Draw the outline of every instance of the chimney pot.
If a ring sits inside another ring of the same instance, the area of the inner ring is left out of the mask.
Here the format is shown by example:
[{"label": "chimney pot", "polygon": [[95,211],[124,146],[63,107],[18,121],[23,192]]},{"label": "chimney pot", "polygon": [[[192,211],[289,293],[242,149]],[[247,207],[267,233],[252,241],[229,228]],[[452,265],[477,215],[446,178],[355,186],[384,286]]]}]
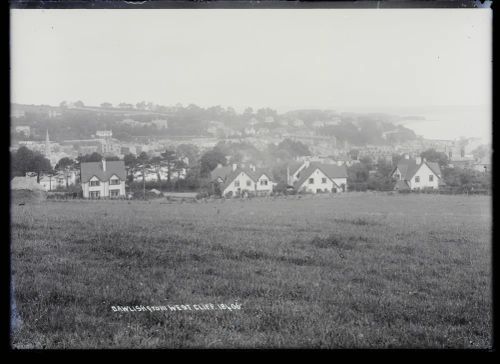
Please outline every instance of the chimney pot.
[{"label": "chimney pot", "polygon": [[104,157],[102,160],[102,163],[103,171],[106,171],[106,161]]}]

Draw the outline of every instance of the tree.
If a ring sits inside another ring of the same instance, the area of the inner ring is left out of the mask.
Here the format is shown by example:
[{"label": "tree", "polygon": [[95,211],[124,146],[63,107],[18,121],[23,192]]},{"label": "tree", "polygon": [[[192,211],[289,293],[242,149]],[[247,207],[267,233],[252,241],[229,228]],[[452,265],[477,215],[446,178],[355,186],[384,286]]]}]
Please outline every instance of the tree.
[{"label": "tree", "polygon": [[131,168],[136,166],[138,162],[137,158],[134,154],[130,153],[124,156],[124,163],[126,167]]},{"label": "tree", "polygon": [[174,169],[177,173],[177,180],[181,179],[180,178],[180,175],[182,171],[188,167],[188,165],[182,160],[179,159],[175,161],[174,165]]},{"label": "tree", "polygon": [[107,102],[103,102],[105,103],[101,103],[100,106],[102,108],[112,108],[112,104]]},{"label": "tree", "polygon": [[61,171],[69,168],[73,168],[75,165],[76,161],[72,159],[67,157],[62,157],[57,163],[55,167],[55,170]]},{"label": "tree", "polygon": [[347,168],[350,189],[355,190],[366,190],[368,186],[369,171],[369,167],[363,163],[357,163]]},{"label": "tree", "polygon": [[12,171],[13,175],[18,176],[25,176],[27,172],[35,172],[37,175],[37,182],[40,182],[40,173],[50,173],[53,171],[49,160],[42,155],[42,154],[38,152],[34,152],[30,150],[24,146],[21,146],[12,156]]},{"label": "tree", "polygon": [[124,162],[127,173],[127,175],[129,182],[133,180],[133,170],[137,167],[138,163],[136,156],[133,154],[129,153],[124,156]]},{"label": "tree", "polygon": [[208,177],[212,171],[216,168],[218,164],[226,165],[226,160],[225,155],[219,149],[213,148],[215,149],[210,150],[203,154],[200,160],[200,173],[201,177]]},{"label": "tree", "polygon": [[190,165],[194,165],[195,161],[197,161],[199,156],[199,149],[196,145],[192,144],[181,144],[176,147],[176,152],[178,156],[187,157],[188,159],[188,164]]},{"label": "tree", "polygon": [[359,159],[360,163],[364,165],[368,170],[372,170],[373,168],[373,163],[372,159],[368,156],[364,156]]},{"label": "tree", "polygon": [[102,155],[96,152],[91,153],[93,154],[79,155],[77,158],[78,163],[93,162],[98,162],[102,161],[103,158]]},{"label": "tree", "polygon": [[69,186],[69,180],[68,182],[69,174],[69,170],[74,169],[77,162],[76,161],[72,159],[67,157],[62,157],[58,162],[55,167],[55,170],[62,172],[66,172],[64,174],[66,182],[66,188],[70,187]]},{"label": "tree", "polygon": [[393,167],[397,166],[397,165],[399,162],[403,157],[402,155],[395,153],[393,153],[392,156],[392,163]]},{"label": "tree", "polygon": [[168,149],[163,153],[160,155],[162,156],[164,161],[167,168],[167,179],[168,185],[170,185],[171,179],[171,172],[174,166],[174,163],[177,158],[174,150],[170,150]]},{"label": "tree", "polygon": [[480,189],[491,189],[491,173],[482,173],[474,170],[468,169],[444,167],[442,171],[444,181],[447,186],[453,189],[457,190],[461,192],[466,191],[470,191]]},{"label": "tree", "polygon": [[289,159],[294,158],[300,156],[308,156],[313,155],[309,149],[306,145],[299,141],[294,141],[290,139],[286,138],[279,143],[275,148],[271,147],[270,151],[276,158],[281,159]]},{"label": "tree", "polygon": [[74,106],[79,107],[83,107],[85,106],[83,102],[81,100],[77,100],[79,101],[74,102]]},{"label": "tree", "polygon": [[146,109],[146,105],[147,105],[145,101],[140,101],[142,102],[136,103],[136,108],[140,110],[144,110]]},{"label": "tree", "polygon": [[420,158],[425,158],[427,161],[432,162],[438,163],[441,169],[442,168],[447,166],[449,162],[448,157],[444,152],[438,152],[434,149],[428,149],[420,154]]},{"label": "tree", "polygon": [[473,157],[477,160],[481,160],[491,154],[491,153],[490,149],[488,145],[481,145],[472,151],[472,153]]},{"label": "tree", "polygon": [[162,157],[156,156],[152,158],[151,158],[150,162],[154,169],[157,175],[157,177],[160,187],[160,191],[161,189],[161,176],[160,172],[163,162],[162,164],[163,160]]}]

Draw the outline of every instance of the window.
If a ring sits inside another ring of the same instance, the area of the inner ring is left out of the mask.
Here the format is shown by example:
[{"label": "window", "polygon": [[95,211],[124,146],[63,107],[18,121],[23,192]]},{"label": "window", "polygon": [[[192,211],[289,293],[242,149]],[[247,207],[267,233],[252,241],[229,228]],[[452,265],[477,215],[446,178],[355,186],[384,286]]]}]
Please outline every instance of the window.
[{"label": "window", "polygon": [[119,195],[120,190],[116,189],[113,189],[109,191],[110,193],[110,197],[118,197]]},{"label": "window", "polygon": [[110,181],[110,185],[118,185],[120,184],[120,180],[118,179],[111,179]]},{"label": "window", "polygon": [[96,180],[98,181],[90,181],[90,186],[98,186],[100,185],[100,181]]},{"label": "window", "polygon": [[433,182],[433,175],[429,175],[429,182]]},{"label": "window", "polygon": [[325,184],[327,183],[327,179],[326,178],[322,178],[322,183]]},{"label": "window", "polygon": [[251,181],[249,180],[246,181],[246,186],[251,186]]},{"label": "window", "polygon": [[309,184],[314,184],[314,178],[309,178]]},{"label": "window", "polygon": [[100,196],[100,191],[90,191],[90,198],[99,198]]},{"label": "window", "polygon": [[417,176],[415,178],[415,183],[419,183],[420,182],[420,178],[421,177]]},{"label": "window", "polygon": [[235,187],[239,187],[240,186],[240,182],[239,181],[235,181],[234,183]]},{"label": "window", "polygon": [[260,181],[260,185],[267,186],[268,185],[268,181],[264,179],[265,180],[262,180]]}]

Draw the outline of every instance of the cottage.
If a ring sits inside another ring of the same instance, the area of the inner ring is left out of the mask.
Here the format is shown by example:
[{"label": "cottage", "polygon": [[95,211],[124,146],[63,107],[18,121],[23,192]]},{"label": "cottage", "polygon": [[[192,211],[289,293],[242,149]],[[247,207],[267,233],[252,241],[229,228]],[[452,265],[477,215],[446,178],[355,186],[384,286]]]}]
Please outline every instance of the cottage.
[{"label": "cottage", "polygon": [[395,187],[396,190],[407,190],[430,189],[438,189],[442,183],[442,178],[441,171],[438,164],[433,162],[429,162],[424,158],[419,157],[415,159],[410,158],[407,153],[398,163],[390,175],[397,180]]},{"label": "cottage", "polygon": [[304,161],[298,168],[296,163],[291,166],[293,167],[288,169],[289,175],[287,176],[288,184],[294,187],[295,191],[312,193],[345,192],[347,189],[347,170],[345,165],[332,164]]},{"label": "cottage", "polygon": [[238,166],[236,163],[229,166],[218,166],[215,170],[211,172],[211,180],[218,186],[220,191],[223,196],[230,195],[241,195],[247,193],[252,193],[258,195],[267,195],[271,193],[276,183],[273,182],[271,173],[265,169],[257,168],[253,165],[248,167]]},{"label": "cottage", "polygon": [[101,162],[90,162],[81,164],[81,180],[84,198],[110,198],[125,197],[125,185],[126,175],[125,166],[123,161],[107,161],[103,159]]}]

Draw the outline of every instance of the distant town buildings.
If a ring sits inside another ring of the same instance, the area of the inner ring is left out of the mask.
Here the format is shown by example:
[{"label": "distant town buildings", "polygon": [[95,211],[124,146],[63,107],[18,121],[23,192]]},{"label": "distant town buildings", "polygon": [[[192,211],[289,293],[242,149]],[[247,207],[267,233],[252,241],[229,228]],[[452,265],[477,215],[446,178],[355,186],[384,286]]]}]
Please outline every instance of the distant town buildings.
[{"label": "distant town buildings", "polygon": [[15,132],[18,133],[23,134],[24,136],[29,138],[31,133],[30,127],[28,126],[16,126],[15,128]]}]

